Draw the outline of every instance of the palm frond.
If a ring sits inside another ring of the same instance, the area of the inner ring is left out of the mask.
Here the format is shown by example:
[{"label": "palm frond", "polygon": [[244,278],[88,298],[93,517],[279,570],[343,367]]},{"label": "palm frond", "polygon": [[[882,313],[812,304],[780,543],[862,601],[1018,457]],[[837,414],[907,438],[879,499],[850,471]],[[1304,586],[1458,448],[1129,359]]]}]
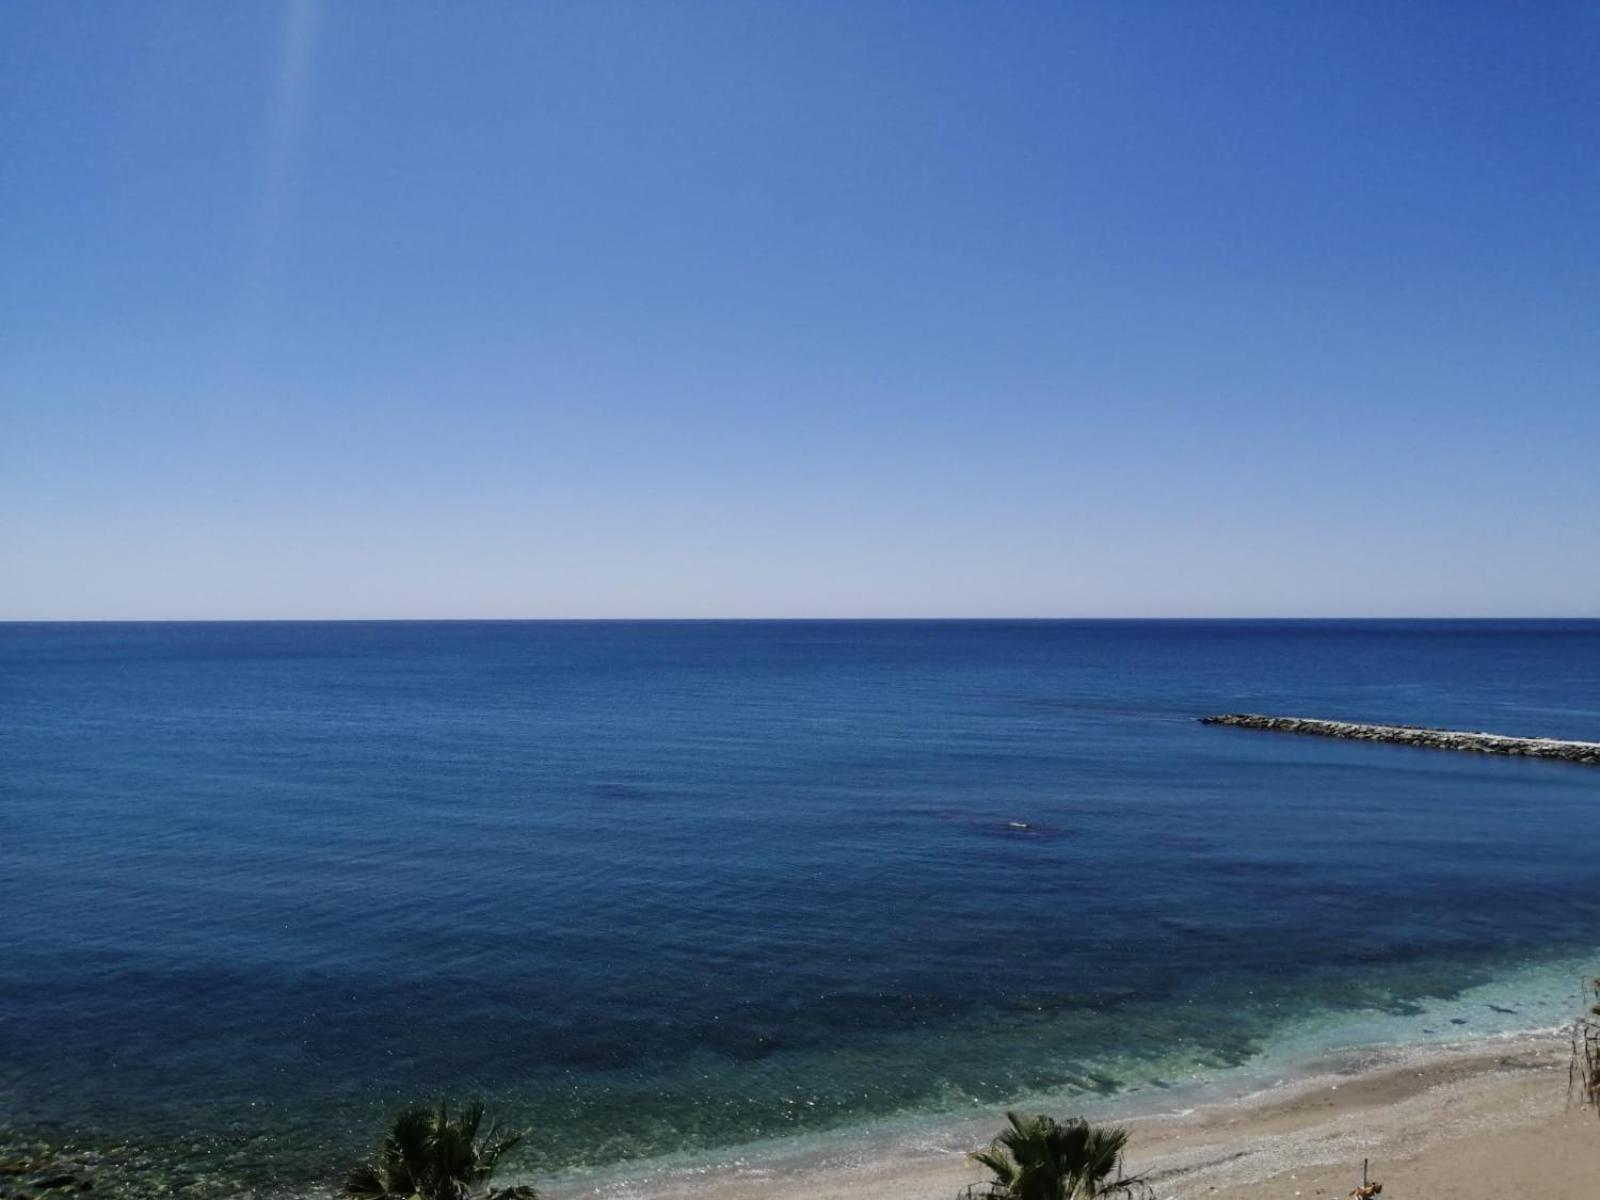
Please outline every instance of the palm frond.
[{"label": "palm frond", "polygon": [[514,1130],[502,1131],[496,1126],[491,1126],[481,1142],[479,1153],[481,1162],[492,1172],[500,1158],[521,1142],[526,1135],[526,1130]]},{"label": "palm frond", "polygon": [[1015,1164],[1003,1151],[997,1150],[975,1151],[968,1156],[971,1160],[988,1169],[996,1178],[998,1182],[1008,1184],[1015,1178],[1016,1170]]},{"label": "palm frond", "polygon": [[1142,1194],[1143,1182],[1121,1175],[1122,1155],[1129,1139],[1125,1129],[1093,1126],[1078,1117],[1059,1122],[1046,1114],[1005,1113],[1008,1125],[996,1135],[988,1149],[973,1153],[970,1159],[988,1169],[994,1177],[987,1193],[996,1200],[1093,1200],[1101,1196]]},{"label": "palm frond", "polygon": [[383,1200],[391,1194],[388,1189],[383,1171],[376,1164],[364,1163],[353,1168],[347,1173],[339,1194],[352,1200]]},{"label": "palm frond", "polygon": [[[468,1104],[453,1118],[448,1101],[441,1101],[436,1109],[412,1108],[397,1114],[384,1138],[378,1161],[359,1165],[347,1174],[341,1194],[348,1200],[469,1200],[488,1185],[502,1157],[521,1141],[526,1131],[500,1129],[493,1125],[483,1131],[485,1105],[477,1101]],[[484,1191],[485,1200],[536,1200],[536,1191],[525,1185]]]}]

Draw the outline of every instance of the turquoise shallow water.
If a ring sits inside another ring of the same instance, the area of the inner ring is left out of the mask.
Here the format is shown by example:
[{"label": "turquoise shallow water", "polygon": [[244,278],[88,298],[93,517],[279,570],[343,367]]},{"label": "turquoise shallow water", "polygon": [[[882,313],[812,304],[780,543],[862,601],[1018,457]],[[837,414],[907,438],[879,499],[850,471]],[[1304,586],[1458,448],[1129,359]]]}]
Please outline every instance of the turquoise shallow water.
[{"label": "turquoise shallow water", "polygon": [[[1545,1033],[1564,1045],[1583,980],[1592,974],[1598,955],[1586,953],[1497,972],[1488,981],[1396,1006],[1362,1009],[1307,1007],[1302,1014],[1276,1023],[1247,1063],[1225,1065],[1184,1047],[1106,1056],[1097,1065],[1126,1082],[1114,1090],[1076,1085],[1012,1097],[1012,1106],[1119,1122],[1143,1117],[1185,1114],[1207,1107],[1281,1098],[1305,1088],[1335,1087],[1366,1072],[1550,1044]],[[642,1196],[695,1194],[709,1181],[721,1195],[738,1195],[738,1182],[787,1177],[799,1183],[837,1184],[842,1173],[902,1163],[914,1170],[932,1155],[947,1158],[987,1143],[1002,1120],[998,1108],[953,1097],[947,1110],[910,1113],[866,1124],[706,1151],[690,1151],[569,1173],[554,1183],[560,1192],[630,1200]]]},{"label": "turquoise shallow water", "polygon": [[57,1136],[122,1139],[288,1186],[336,1172],[396,1103],[441,1092],[482,1094],[536,1130],[524,1168],[556,1174],[971,1114],[1023,1096],[1082,1106],[1137,1101],[1361,1042],[1449,1040],[1551,1023],[1576,1003],[1576,974],[1600,945],[1600,770],[1198,727],[1195,715],[1239,709],[1600,739],[1600,622],[1449,622],[761,622],[0,626],[5,738],[0,770],[0,1111],[8,1124]]}]

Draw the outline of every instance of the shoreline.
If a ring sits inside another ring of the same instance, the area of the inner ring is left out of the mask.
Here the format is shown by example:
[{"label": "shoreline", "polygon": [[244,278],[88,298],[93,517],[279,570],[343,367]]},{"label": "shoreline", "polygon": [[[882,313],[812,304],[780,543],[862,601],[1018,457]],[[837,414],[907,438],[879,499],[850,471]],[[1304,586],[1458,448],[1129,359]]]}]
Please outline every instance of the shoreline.
[{"label": "shoreline", "polygon": [[[923,1111],[827,1131],[801,1134],[529,1177],[557,1200],[570,1196],[596,1200],[673,1200],[710,1191],[729,1200],[787,1200],[820,1195],[840,1180],[839,1195],[864,1185],[847,1181],[871,1175],[870,1191],[887,1197],[946,1196],[973,1179],[949,1174],[949,1163],[961,1167],[964,1154],[987,1144],[1003,1123],[1003,1108],[1081,1116],[1095,1122],[1141,1126],[1251,1105],[1383,1069],[1490,1056],[1527,1043],[1555,1045],[1564,1090],[1569,1021],[1581,1009],[1582,989],[1573,982],[1591,976],[1597,951],[1591,948],[1515,965],[1450,993],[1408,1003],[1403,1012],[1388,1007],[1303,1011],[1266,1032],[1246,1062],[1226,1065],[1128,1063],[1133,1070],[1105,1068],[1127,1083],[1106,1095],[1074,1090],[1040,1092],[945,1112]],[[942,1160],[946,1178],[901,1192],[895,1181],[937,1171]]]},{"label": "shoreline", "polygon": [[[1124,1126],[1132,1135],[1125,1167],[1152,1186],[1152,1200],[1193,1200],[1222,1195],[1250,1200],[1341,1199],[1360,1181],[1363,1158],[1397,1200],[1522,1196],[1535,1200],[1593,1200],[1600,1177],[1600,1120],[1569,1105],[1570,1026],[1487,1034],[1458,1042],[1348,1047],[1197,1087],[1097,1103],[1048,1096],[1020,1100],[1012,1107]],[[985,1174],[966,1159],[1002,1128],[1003,1112],[998,1107],[985,1114],[918,1118],[811,1139],[771,1142],[550,1175],[505,1171],[500,1183],[534,1183],[548,1200],[824,1200],[950,1200]],[[229,1187],[222,1176],[174,1175],[159,1157],[130,1145],[108,1155],[60,1146],[61,1153],[42,1156],[26,1174],[60,1173],[77,1187],[90,1178],[96,1193],[130,1200],[254,1194],[324,1200],[333,1194],[331,1183],[273,1186],[264,1179]],[[64,1194],[5,1171],[0,1195],[41,1200]]]},{"label": "shoreline", "polygon": [[[1362,1159],[1397,1197],[1524,1194],[1547,1200],[1592,1198],[1600,1172],[1600,1124],[1593,1115],[1567,1109],[1568,1034],[1564,1029],[1545,1029],[1443,1045],[1355,1049],[1306,1064],[1303,1073],[1193,1104],[1101,1117],[1132,1132],[1126,1170],[1144,1177],[1162,1200],[1221,1194],[1249,1197],[1343,1196],[1360,1181]],[[868,1194],[884,1200],[952,1200],[960,1189],[984,1177],[965,1154],[984,1145],[1004,1120],[999,1109],[992,1116],[840,1139],[826,1147],[725,1154],[719,1161],[621,1172],[574,1189],[574,1179],[540,1180],[551,1197],[608,1200],[842,1200]]]},{"label": "shoreline", "polygon": [[[1395,1159],[1395,1147],[1434,1129],[1466,1093],[1493,1092],[1505,1110],[1538,1111],[1543,1125],[1564,1119],[1570,1026],[1583,998],[1571,981],[1592,976],[1597,949],[1571,951],[1520,964],[1446,994],[1390,1006],[1303,1011],[1275,1026],[1243,1063],[1210,1062],[1179,1050],[1178,1060],[1136,1057],[1112,1072],[1127,1082],[1104,1093],[1079,1086],[936,1110],[716,1147],[688,1148],[594,1166],[538,1171],[508,1165],[501,1182],[534,1184],[548,1200],[825,1200],[870,1194],[880,1200],[949,1200],[981,1176],[965,1159],[1001,1129],[1005,1107],[1125,1126],[1134,1134],[1127,1169],[1158,1184],[1159,1200],[1206,1196],[1225,1165],[1227,1194],[1254,1196],[1240,1179],[1265,1178],[1276,1154],[1281,1172],[1345,1171],[1352,1151],[1322,1162],[1330,1145],[1376,1147],[1354,1157],[1355,1179],[1324,1195],[1344,1197],[1359,1179],[1360,1158]],[[0,1167],[34,1160],[24,1175],[0,1169],[0,1200],[50,1200],[26,1175],[71,1174],[113,1200],[223,1200],[244,1195],[327,1200],[352,1154],[342,1153],[310,1174],[285,1160],[281,1175],[247,1147],[270,1132],[196,1128],[186,1154],[182,1140],[153,1141],[72,1127],[0,1125]],[[1600,1124],[1589,1114],[1579,1158],[1600,1148]],[[1537,1128],[1522,1130],[1549,1153],[1568,1153]],[[1590,1180],[1571,1195],[1593,1200],[1600,1164],[1591,1162]],[[1318,1116],[1346,1122],[1313,1135],[1305,1126]],[[1284,1192],[1281,1182],[1261,1200],[1287,1200],[1300,1187]],[[1449,1084],[1452,1095],[1418,1096]],[[1410,1133],[1398,1133],[1406,1104]],[[1450,1200],[1481,1194],[1457,1189]]]}]

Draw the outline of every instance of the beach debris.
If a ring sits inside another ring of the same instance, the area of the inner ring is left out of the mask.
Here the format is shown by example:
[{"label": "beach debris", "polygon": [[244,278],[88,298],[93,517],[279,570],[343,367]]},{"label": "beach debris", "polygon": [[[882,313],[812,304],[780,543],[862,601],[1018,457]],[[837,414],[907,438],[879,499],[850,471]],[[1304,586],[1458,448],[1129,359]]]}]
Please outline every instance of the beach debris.
[{"label": "beach debris", "polygon": [[1383,1187],[1382,1183],[1377,1181],[1369,1181],[1369,1159],[1363,1159],[1362,1183],[1349,1193],[1349,1200],[1373,1200],[1382,1193]]},{"label": "beach debris", "polygon": [[1571,1034],[1571,1061],[1569,1069],[1569,1104],[1575,1099],[1579,1106],[1591,1108],[1600,1116],[1600,976],[1589,981],[1588,1011],[1574,1022]]}]

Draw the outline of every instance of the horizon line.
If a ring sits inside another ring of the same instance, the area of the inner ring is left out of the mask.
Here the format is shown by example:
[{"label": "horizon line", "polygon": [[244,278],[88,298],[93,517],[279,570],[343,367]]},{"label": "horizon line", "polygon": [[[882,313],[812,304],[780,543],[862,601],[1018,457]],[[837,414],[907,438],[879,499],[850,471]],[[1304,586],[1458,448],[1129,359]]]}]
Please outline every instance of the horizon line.
[{"label": "horizon line", "polygon": [[0,625],[212,624],[540,624],[873,623],[1022,623],[1251,622],[1412,621],[1457,622],[1509,621],[1514,622],[1575,621],[1600,623],[1600,614],[1480,614],[1458,615],[1411,614],[1229,615],[1176,615],[1114,616],[1098,615],[1062,616],[1015,615],[989,616],[951,615],[895,616],[677,616],[441,617],[431,616],[385,617],[98,617],[48,618],[0,617]]}]

